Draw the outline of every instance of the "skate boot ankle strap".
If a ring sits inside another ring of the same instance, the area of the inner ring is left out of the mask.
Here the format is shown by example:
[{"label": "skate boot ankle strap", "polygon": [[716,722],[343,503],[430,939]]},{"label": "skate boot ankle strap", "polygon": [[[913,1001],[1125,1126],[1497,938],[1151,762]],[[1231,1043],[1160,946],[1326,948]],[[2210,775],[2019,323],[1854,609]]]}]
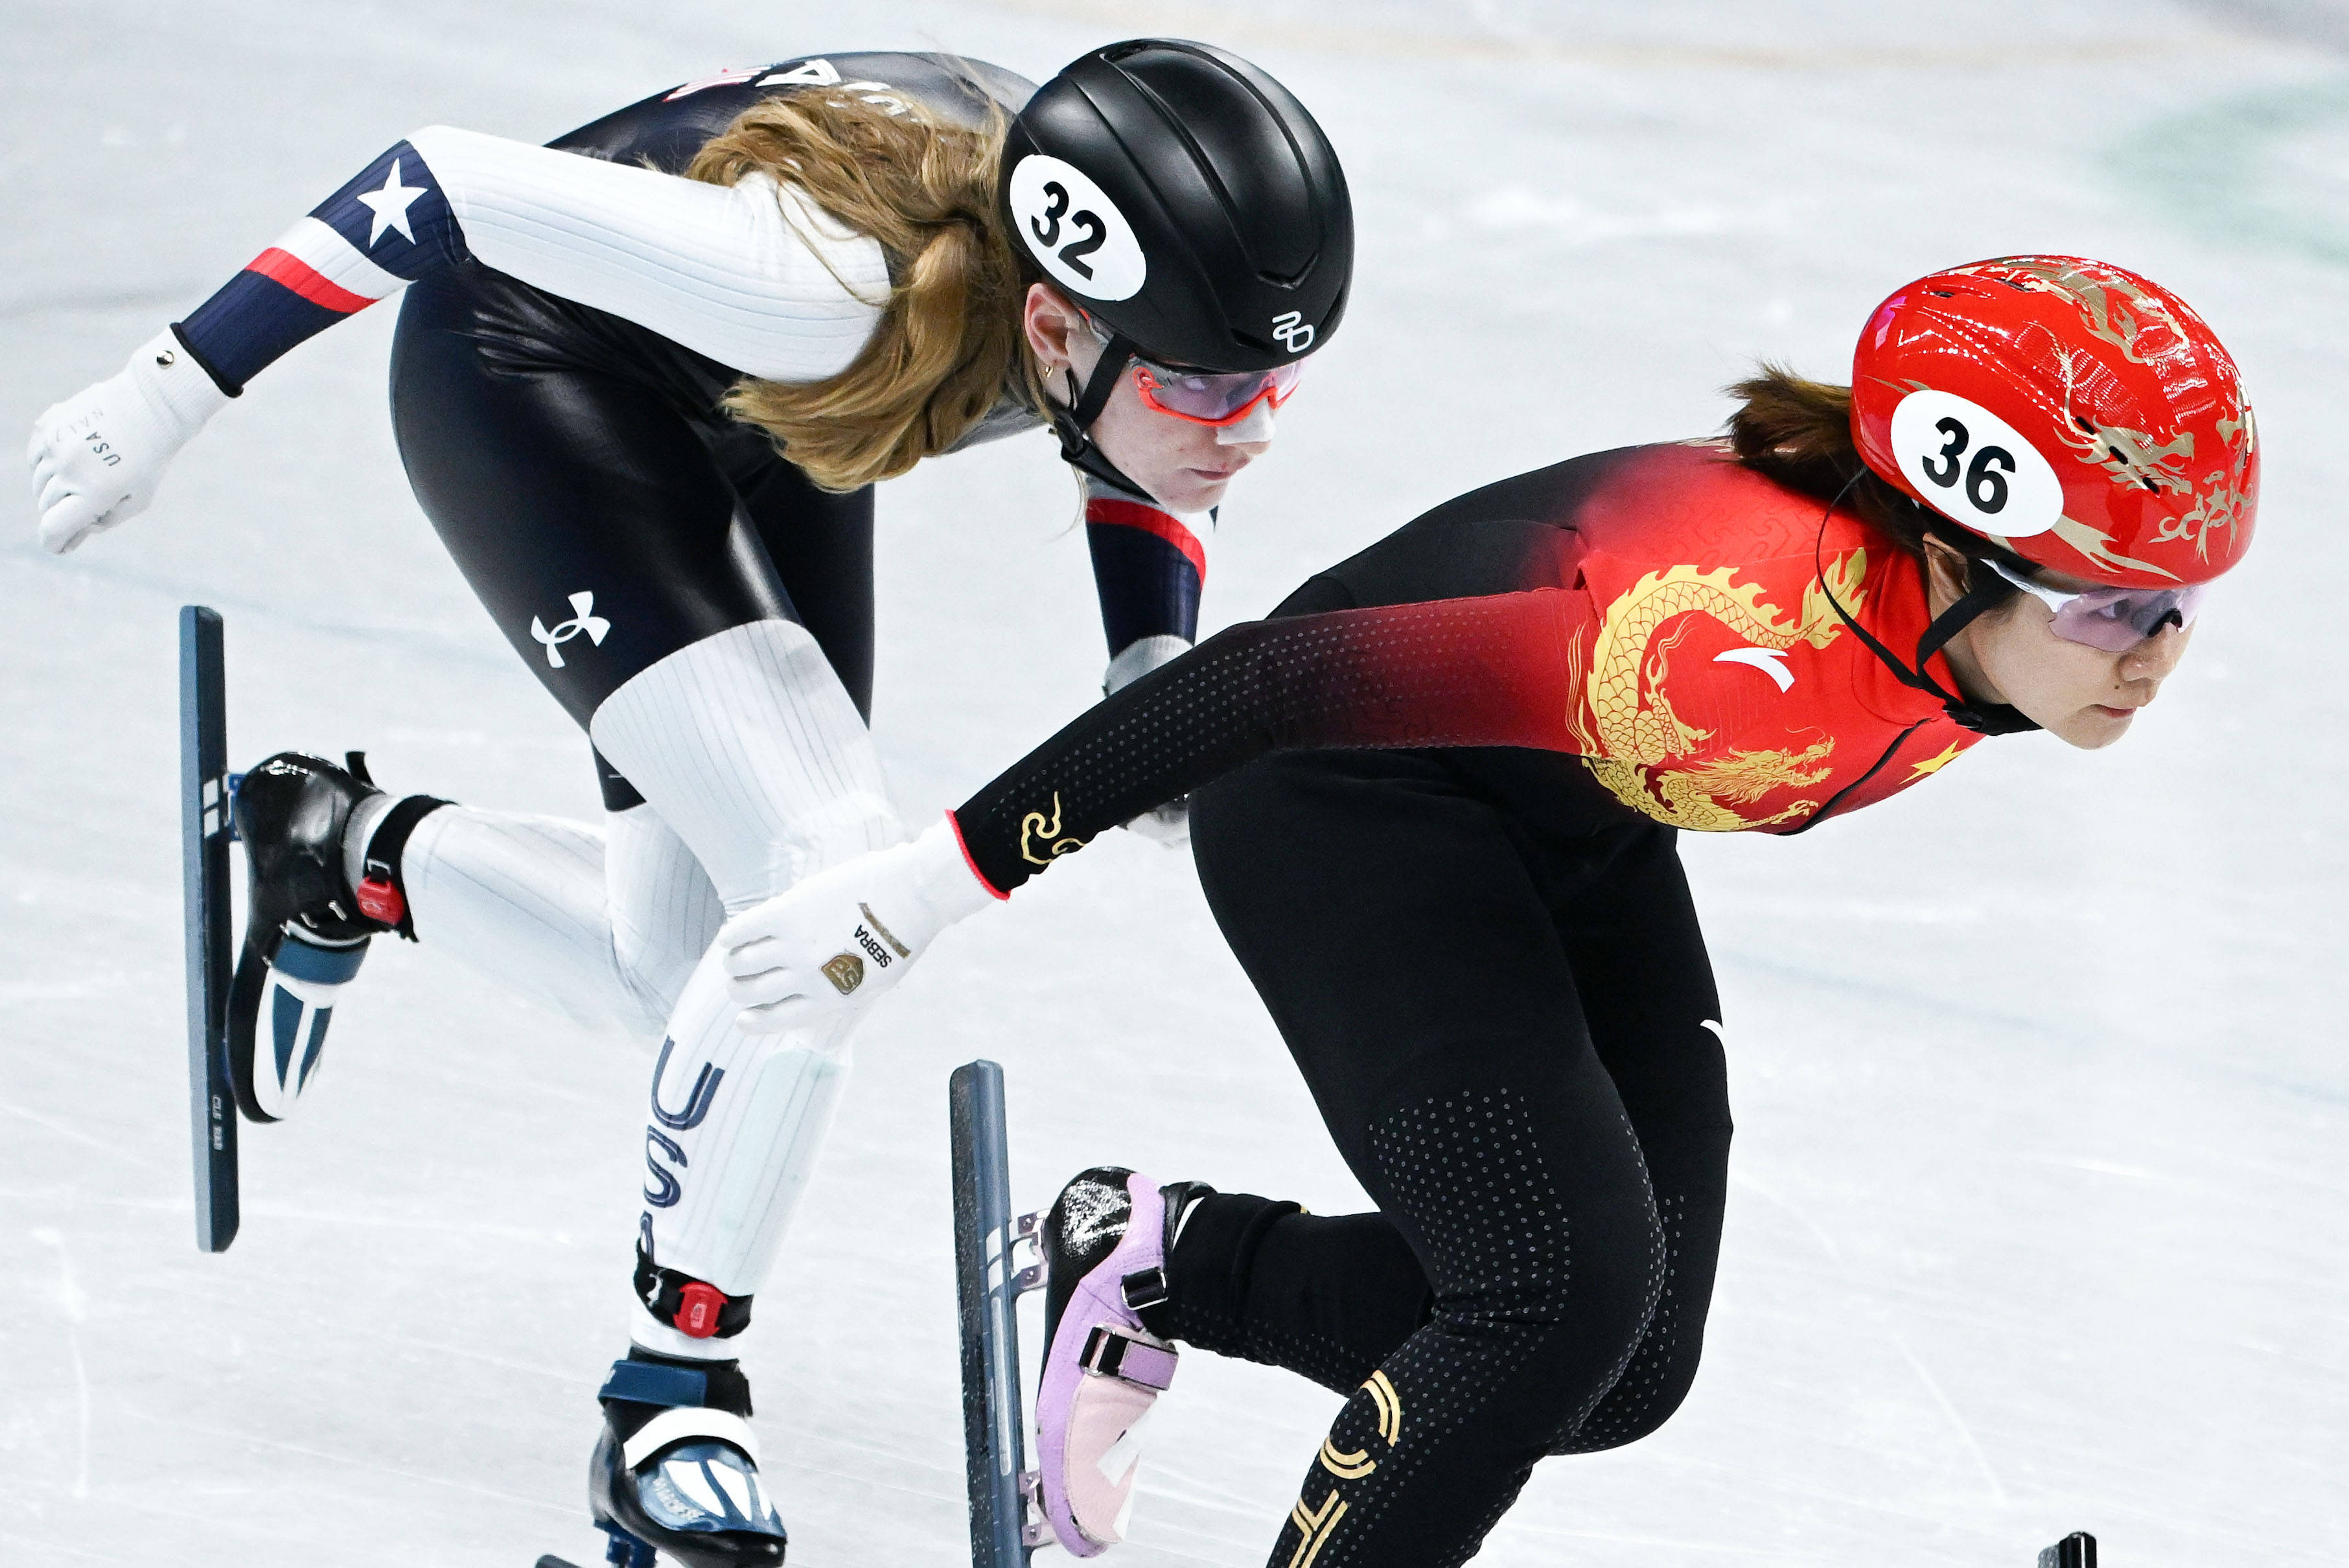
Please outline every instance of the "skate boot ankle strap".
[{"label": "skate boot ankle strap", "polygon": [[622,1442],[624,1465],[633,1470],[648,1457],[675,1443],[699,1439],[719,1440],[737,1446],[756,1466],[761,1456],[756,1437],[745,1418],[750,1411],[748,1381],[731,1361],[693,1366],[671,1358],[644,1359],[640,1350],[616,1363],[598,1394]]},{"label": "skate boot ankle strap", "polygon": [[[353,891],[358,911],[409,941],[417,941],[401,869],[401,858],[408,840],[426,815],[451,802],[439,798],[418,795],[404,798],[390,808],[370,835],[365,857],[365,876]],[[364,753],[350,753],[354,774],[364,778]]]},{"label": "skate boot ankle strap", "polygon": [[688,1363],[671,1357],[648,1358],[654,1354],[639,1349],[615,1364],[596,1398],[605,1402],[621,1401],[657,1408],[706,1406],[742,1416],[751,1414],[748,1381],[735,1362]]},{"label": "skate boot ankle strap", "polygon": [[635,1277],[636,1295],[655,1318],[691,1338],[729,1338],[740,1334],[750,1323],[754,1295],[728,1296],[715,1286],[680,1272],[657,1266],[639,1245]]},{"label": "skate boot ankle strap", "polygon": [[1164,1392],[1170,1387],[1179,1358],[1174,1346],[1107,1325],[1093,1326],[1080,1357],[1080,1365],[1087,1374],[1114,1377],[1156,1392]]},{"label": "skate boot ankle strap", "polygon": [[1168,1299],[1169,1286],[1164,1264],[1154,1264],[1151,1267],[1121,1276],[1120,1295],[1128,1309],[1136,1313],[1162,1305]]}]

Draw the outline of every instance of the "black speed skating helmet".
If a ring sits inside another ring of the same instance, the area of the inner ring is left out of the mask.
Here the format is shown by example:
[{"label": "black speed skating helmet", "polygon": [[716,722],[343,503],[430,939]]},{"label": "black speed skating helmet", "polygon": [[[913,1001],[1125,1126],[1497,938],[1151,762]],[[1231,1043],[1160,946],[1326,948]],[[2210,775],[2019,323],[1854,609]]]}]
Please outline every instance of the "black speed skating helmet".
[{"label": "black speed skating helmet", "polygon": [[1146,38],[1111,45],[1077,59],[1039,89],[1009,128],[1000,181],[1009,223],[1044,277],[1146,358],[1220,374],[1273,369],[1321,347],[1344,314],[1354,254],[1351,203],[1338,158],[1310,114],[1275,79],[1231,53],[1195,42]]}]

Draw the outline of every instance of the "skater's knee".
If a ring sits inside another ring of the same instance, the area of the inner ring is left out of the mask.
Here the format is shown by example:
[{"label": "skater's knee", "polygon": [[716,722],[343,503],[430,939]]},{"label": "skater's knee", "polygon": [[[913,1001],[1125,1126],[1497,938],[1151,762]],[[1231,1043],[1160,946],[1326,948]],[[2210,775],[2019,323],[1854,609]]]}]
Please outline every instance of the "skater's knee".
[{"label": "skater's knee", "polygon": [[1553,1326],[1538,1333],[1517,1328],[1518,1355],[1502,1358],[1495,1370],[1487,1419],[1497,1429],[1506,1429],[1514,1445],[1534,1452],[1551,1451],[1584,1426],[1615,1384],[1630,1346],[1639,1339],[1638,1328],[1625,1325],[1610,1332],[1595,1332],[1593,1325],[1577,1327]]},{"label": "skater's knee", "polygon": [[709,868],[726,917],[736,915],[785,892],[807,878],[865,854],[892,847],[906,838],[903,823],[885,794],[857,789],[803,802],[781,812],[756,842],[745,842],[734,855],[713,855]]},{"label": "skater's knee", "polygon": [[1509,1431],[1511,1443],[1537,1452],[1552,1450],[1584,1425],[1638,1357],[1656,1302],[1644,1269],[1629,1269],[1594,1258],[1588,1268],[1561,1273],[1557,1280],[1522,1278],[1484,1295],[1476,1307],[1465,1307],[1457,1295],[1439,1296],[1435,1322],[1464,1340],[1507,1346],[1493,1362],[1494,1378],[1485,1419]]},{"label": "skater's knee", "polygon": [[624,1037],[639,1041],[657,1043],[665,1033],[682,989],[681,982],[672,988],[647,983],[641,973],[628,966],[624,959],[615,959],[612,1024]]},{"label": "skater's knee", "polygon": [[1693,1384],[1698,1357],[1692,1346],[1682,1355],[1675,1346],[1661,1346],[1653,1356],[1644,1341],[1640,1351],[1596,1408],[1551,1448],[1553,1455],[1589,1453],[1625,1446],[1659,1431],[1683,1404]]},{"label": "skater's knee", "polygon": [[801,878],[857,854],[891,846],[903,837],[872,740],[855,707],[809,632],[791,621],[761,620],[729,628],[672,653],[627,680],[595,709],[588,728],[597,748],[689,847],[730,913],[779,893]]},{"label": "skater's knee", "polygon": [[1624,1354],[1640,1338],[1657,1305],[1661,1276],[1661,1236],[1651,1223],[1626,1225],[1624,1235],[1575,1246],[1528,1242],[1485,1249],[1474,1267],[1448,1269],[1437,1287],[1436,1315],[1460,1325],[1506,1324],[1541,1332],[1547,1341],[1610,1346]]}]

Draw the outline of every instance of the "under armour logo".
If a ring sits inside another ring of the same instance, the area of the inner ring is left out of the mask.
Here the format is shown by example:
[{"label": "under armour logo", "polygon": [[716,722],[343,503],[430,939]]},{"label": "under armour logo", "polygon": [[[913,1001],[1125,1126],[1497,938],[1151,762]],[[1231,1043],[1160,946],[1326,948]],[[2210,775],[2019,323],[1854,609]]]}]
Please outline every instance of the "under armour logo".
[{"label": "under armour logo", "polygon": [[549,666],[557,669],[566,667],[560,651],[561,645],[584,633],[593,644],[599,646],[611,627],[608,621],[593,614],[595,599],[592,592],[581,592],[568,595],[568,601],[574,612],[573,618],[561,623],[551,630],[545,627],[539,617],[533,616],[531,625],[532,636],[545,647]]},{"label": "under armour logo", "polygon": [[1300,311],[1289,311],[1273,318],[1270,334],[1281,342],[1291,354],[1301,354],[1309,349],[1316,336],[1316,326],[1303,321]]}]

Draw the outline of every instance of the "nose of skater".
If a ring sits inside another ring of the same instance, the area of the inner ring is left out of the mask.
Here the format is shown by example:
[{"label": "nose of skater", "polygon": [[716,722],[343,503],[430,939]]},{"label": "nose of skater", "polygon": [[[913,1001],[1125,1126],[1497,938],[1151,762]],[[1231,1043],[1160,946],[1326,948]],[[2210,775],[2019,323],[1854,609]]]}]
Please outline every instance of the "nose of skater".
[{"label": "nose of skater", "polygon": [[1243,418],[1228,426],[1216,427],[1215,438],[1217,447],[1242,454],[1245,460],[1251,461],[1268,449],[1273,438],[1276,413],[1269,397],[1258,400]]},{"label": "nose of skater", "polygon": [[2123,685],[2135,696],[2142,695],[2136,707],[2151,702],[2159,686],[2177,668],[2190,640],[2190,629],[2170,623],[2122,655],[2117,670]]}]

